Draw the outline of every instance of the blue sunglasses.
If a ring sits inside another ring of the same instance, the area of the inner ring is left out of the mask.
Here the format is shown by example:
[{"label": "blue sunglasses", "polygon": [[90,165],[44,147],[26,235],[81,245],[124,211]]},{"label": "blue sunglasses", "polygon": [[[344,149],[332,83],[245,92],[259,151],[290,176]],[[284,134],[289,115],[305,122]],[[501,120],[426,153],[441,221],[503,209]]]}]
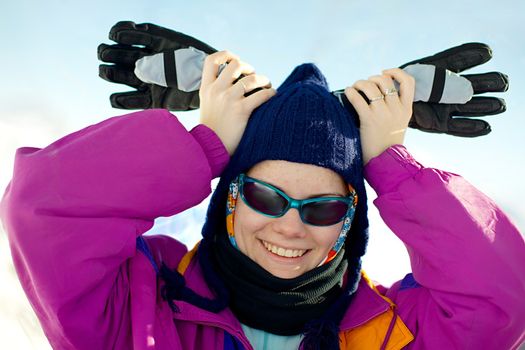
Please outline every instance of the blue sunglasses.
[{"label": "blue sunglasses", "polygon": [[321,197],[298,200],[290,197],[281,190],[269,184],[257,179],[250,177],[245,174],[239,174],[239,190],[241,198],[247,206],[259,213],[268,217],[275,218],[283,216],[290,208],[294,208],[298,210],[302,221],[307,224],[317,226],[328,226],[336,224],[343,220],[349,211],[355,208],[357,201],[357,195],[353,189],[348,197]]}]

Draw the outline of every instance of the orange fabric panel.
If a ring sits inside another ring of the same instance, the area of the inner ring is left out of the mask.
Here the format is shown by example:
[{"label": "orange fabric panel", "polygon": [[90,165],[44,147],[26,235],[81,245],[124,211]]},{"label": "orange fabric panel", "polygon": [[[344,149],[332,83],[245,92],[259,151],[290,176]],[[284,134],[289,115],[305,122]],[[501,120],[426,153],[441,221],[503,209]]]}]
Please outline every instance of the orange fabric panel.
[{"label": "orange fabric panel", "polygon": [[200,241],[194,246],[194,248],[190,251],[189,251],[184,255],[179,264],[177,268],[177,271],[182,275],[183,275],[190,263],[192,259],[197,251]]},{"label": "orange fabric panel", "polygon": [[[394,314],[393,310],[389,309],[388,311],[374,318],[362,325],[358,327],[340,334],[340,349],[345,350],[365,350],[380,349],[383,343]],[[387,350],[394,350],[401,349],[413,340],[413,336],[401,319],[398,316],[386,347]]]},{"label": "orange fabric panel", "polygon": [[[358,327],[345,332],[341,332],[340,337],[340,349],[345,350],[365,350],[380,349],[384,341],[391,323],[393,321],[395,305],[390,299],[380,294],[375,286],[362,270],[362,277],[372,289],[390,304],[390,309]],[[415,338],[398,315],[396,320],[386,347],[387,350],[394,350],[401,349]]]}]

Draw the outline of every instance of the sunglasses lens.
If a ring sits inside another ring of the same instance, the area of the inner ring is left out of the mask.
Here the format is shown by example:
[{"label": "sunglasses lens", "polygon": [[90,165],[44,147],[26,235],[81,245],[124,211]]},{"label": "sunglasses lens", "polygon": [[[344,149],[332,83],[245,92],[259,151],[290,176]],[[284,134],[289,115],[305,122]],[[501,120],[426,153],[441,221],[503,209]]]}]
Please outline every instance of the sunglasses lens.
[{"label": "sunglasses lens", "polygon": [[341,221],[345,215],[348,209],[348,205],[344,202],[337,200],[327,200],[323,201],[311,202],[307,204],[303,205],[302,211],[303,219],[307,222],[314,225],[321,226],[327,226],[335,224]]},{"label": "sunglasses lens", "polygon": [[243,187],[243,196],[247,204],[253,209],[268,215],[275,216],[280,215],[287,206],[287,200],[272,189],[255,182],[244,182]]}]

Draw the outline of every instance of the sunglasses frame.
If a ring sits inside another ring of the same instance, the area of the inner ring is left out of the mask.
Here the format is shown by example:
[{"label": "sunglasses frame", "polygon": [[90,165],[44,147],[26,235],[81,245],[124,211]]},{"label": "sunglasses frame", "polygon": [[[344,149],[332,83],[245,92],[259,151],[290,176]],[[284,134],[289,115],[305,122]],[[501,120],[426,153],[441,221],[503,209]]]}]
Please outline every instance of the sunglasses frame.
[{"label": "sunglasses frame", "polygon": [[[305,199],[301,200],[295,199],[287,195],[286,193],[272,185],[260,180],[251,177],[243,173],[239,175],[239,194],[245,204],[250,208],[260,214],[272,218],[278,218],[283,216],[292,208],[298,209],[299,214],[302,222],[309,225],[321,227],[331,226],[341,222],[356,205],[357,201],[357,195],[355,191],[351,191],[350,195],[347,197],[334,196],[330,197],[318,197]],[[280,214],[276,215],[267,214],[253,207],[248,202],[244,196],[244,182],[254,182],[271,189],[280,195],[287,201],[287,205],[283,211]],[[349,206],[346,212],[339,221],[328,225],[319,225],[311,223],[305,220],[302,209],[305,204],[327,201],[332,201],[334,200],[343,202]]]}]

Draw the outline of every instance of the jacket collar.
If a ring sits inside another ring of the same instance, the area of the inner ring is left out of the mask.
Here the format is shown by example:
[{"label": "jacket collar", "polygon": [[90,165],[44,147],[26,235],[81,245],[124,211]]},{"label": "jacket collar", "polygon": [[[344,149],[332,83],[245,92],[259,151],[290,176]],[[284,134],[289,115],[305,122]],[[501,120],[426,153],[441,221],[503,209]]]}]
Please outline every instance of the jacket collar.
[{"label": "jacket collar", "polygon": [[340,324],[341,331],[349,330],[357,327],[365,323],[371,319],[387,311],[390,307],[390,303],[382,297],[373,285],[364,272],[363,271],[360,279],[356,293]]}]

